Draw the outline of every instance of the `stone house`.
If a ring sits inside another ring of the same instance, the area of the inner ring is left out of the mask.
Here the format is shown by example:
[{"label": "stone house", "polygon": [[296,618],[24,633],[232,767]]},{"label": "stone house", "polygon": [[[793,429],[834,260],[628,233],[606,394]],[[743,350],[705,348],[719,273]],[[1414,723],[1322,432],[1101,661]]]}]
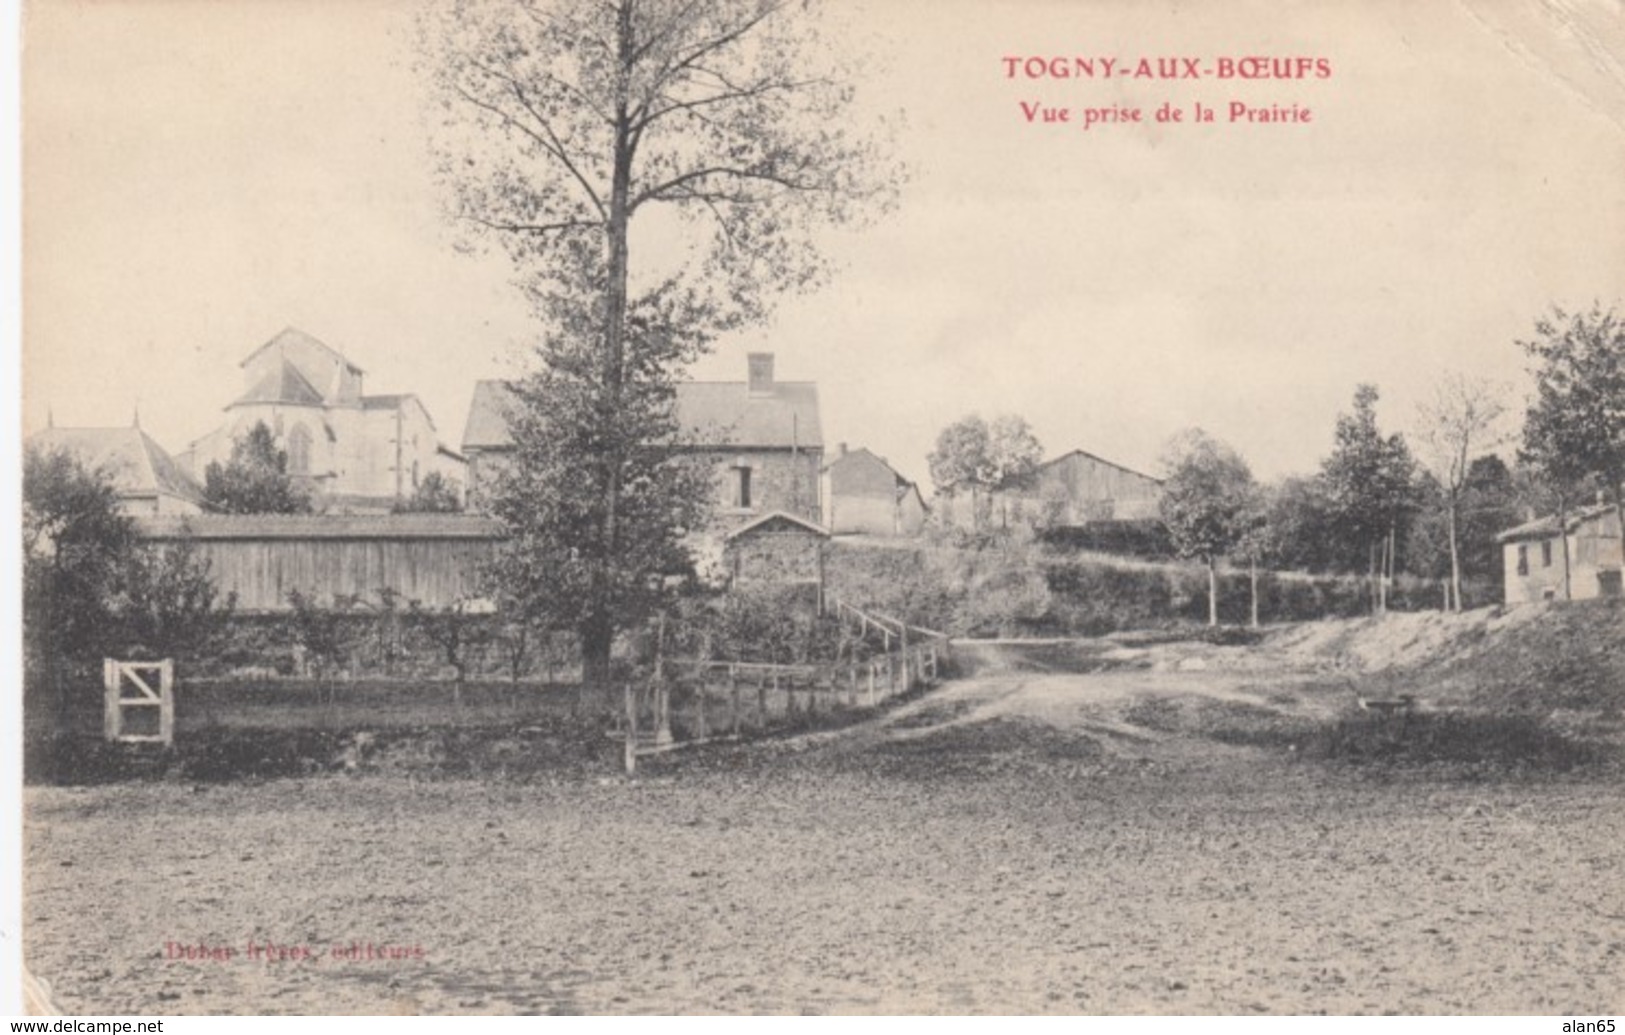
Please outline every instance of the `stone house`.
[{"label": "stone house", "polygon": [[128,427],[96,428],[48,428],[29,437],[26,447],[49,451],[63,450],[75,455],[86,468],[105,472],[114,484],[122,511],[132,517],[182,516],[199,514],[204,510],[202,489],[183,467],[137,425]]},{"label": "stone house", "polygon": [[[708,460],[715,471],[717,531],[722,534],[774,512],[815,523],[820,517],[820,473],[823,451],[818,392],[814,383],[776,380],[772,353],[750,353],[747,379],[742,381],[685,381],[676,386],[675,415],[695,454]],[[460,450],[468,462],[471,508],[484,509],[496,478],[512,455],[514,444],[509,424],[515,397],[505,381],[477,382]]]},{"label": "stone house", "polygon": [[304,332],[290,326],[243,359],[244,392],[227,406],[224,425],[195,442],[178,458],[194,480],[202,481],[209,462],[229,462],[233,444],[259,422],[266,423],[287,455],[289,473],[309,491],[318,510],[336,514],[384,513],[414,494],[429,473],[438,473],[460,491],[465,479],[463,457],[440,442],[435,423],[421,400],[414,394],[365,394],[364,372],[341,353]]},{"label": "stone house", "polygon": [[1567,574],[1569,599],[1584,599],[1621,595],[1625,561],[1618,510],[1611,504],[1600,504],[1570,513],[1561,528],[1557,516],[1542,517],[1498,534],[1497,541],[1502,544],[1504,569],[1504,598],[1506,605],[1565,598],[1564,544],[1567,540],[1568,555]]},{"label": "stone house", "polygon": [[918,534],[925,523],[927,511],[918,486],[901,475],[883,458],[863,447],[849,451],[842,442],[836,458],[823,468],[823,524],[833,534],[866,534],[882,536],[912,536]]}]

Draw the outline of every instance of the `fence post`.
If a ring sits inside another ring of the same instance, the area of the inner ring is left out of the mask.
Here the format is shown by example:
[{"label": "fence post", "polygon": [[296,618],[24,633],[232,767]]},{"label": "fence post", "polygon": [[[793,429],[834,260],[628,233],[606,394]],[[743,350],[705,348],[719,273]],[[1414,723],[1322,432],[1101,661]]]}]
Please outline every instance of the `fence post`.
[{"label": "fence post", "polygon": [[624,761],[625,770],[628,777],[635,774],[637,748],[637,717],[633,686],[627,682],[624,692],[626,719],[626,735]]},{"label": "fence post", "polygon": [[159,735],[165,747],[173,745],[174,729],[173,664],[173,659],[165,659],[161,662],[160,675],[160,710]]},{"label": "fence post", "polygon": [[868,704],[870,708],[876,707],[876,670],[877,662],[872,661],[868,663],[867,681],[868,685]]},{"label": "fence post", "polygon": [[851,661],[849,664],[849,687],[848,702],[849,706],[855,708],[857,704],[858,682],[856,661]]},{"label": "fence post", "polygon": [[696,692],[697,716],[697,740],[706,740],[708,733],[706,715],[706,689],[703,679],[699,685]]},{"label": "fence post", "polygon": [[757,716],[759,728],[765,730],[767,726],[766,675],[758,672],[757,689]]},{"label": "fence post", "polygon": [[740,691],[738,683],[736,669],[729,665],[729,676],[730,712],[732,734],[736,737],[740,735],[742,725]]},{"label": "fence post", "polygon": [[109,741],[116,741],[121,734],[122,710],[119,702],[120,694],[116,662],[108,657],[104,662],[104,738]]}]

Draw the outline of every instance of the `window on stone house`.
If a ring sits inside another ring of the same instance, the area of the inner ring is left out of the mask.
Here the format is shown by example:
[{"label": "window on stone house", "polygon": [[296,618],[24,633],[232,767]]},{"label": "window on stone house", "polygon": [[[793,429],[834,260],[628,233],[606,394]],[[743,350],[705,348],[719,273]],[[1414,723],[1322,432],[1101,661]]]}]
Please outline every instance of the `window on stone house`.
[{"label": "window on stone house", "polygon": [[736,494],[736,506],[742,509],[749,509],[752,505],[752,487],[751,478],[752,472],[749,467],[741,466],[735,469],[737,477]]},{"label": "window on stone house", "polygon": [[1517,549],[1517,561],[1516,570],[1518,575],[1526,575],[1529,573],[1528,552],[1527,544],[1520,544]]},{"label": "window on stone house", "polygon": [[1553,550],[1551,540],[1541,542],[1542,564],[1543,567],[1550,567],[1553,562]]}]

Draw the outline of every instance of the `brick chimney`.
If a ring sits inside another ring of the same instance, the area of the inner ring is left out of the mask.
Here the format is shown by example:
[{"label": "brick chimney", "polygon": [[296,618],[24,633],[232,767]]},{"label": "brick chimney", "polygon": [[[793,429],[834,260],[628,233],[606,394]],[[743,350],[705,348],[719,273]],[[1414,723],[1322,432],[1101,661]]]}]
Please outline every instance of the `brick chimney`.
[{"label": "brick chimney", "polygon": [[748,354],[748,374],[749,394],[754,395],[765,395],[772,394],[774,390],[774,354],[767,352],[754,352]]}]

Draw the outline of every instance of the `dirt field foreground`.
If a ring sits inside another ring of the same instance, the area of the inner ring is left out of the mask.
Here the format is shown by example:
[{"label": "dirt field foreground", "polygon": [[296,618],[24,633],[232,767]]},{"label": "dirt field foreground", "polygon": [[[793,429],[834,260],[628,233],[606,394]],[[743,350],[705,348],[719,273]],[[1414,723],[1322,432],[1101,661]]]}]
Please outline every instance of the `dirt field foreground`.
[{"label": "dirt field foreground", "polygon": [[1006,664],[990,649],[979,672],[860,726],[771,743],[698,749],[646,765],[643,775],[424,780],[388,769],[249,783],[146,782],[28,789],[25,919],[28,965],[76,1013],[509,1012],[574,1013],[1472,1013],[1592,1016],[1625,1010],[1625,790],[1614,768],[1490,777],[1315,762],[1279,739],[1249,743],[1197,735],[1211,709],[1280,710],[1287,721],[1336,711],[1340,689],[1182,649],[1118,671],[1078,672],[1046,663]]}]

